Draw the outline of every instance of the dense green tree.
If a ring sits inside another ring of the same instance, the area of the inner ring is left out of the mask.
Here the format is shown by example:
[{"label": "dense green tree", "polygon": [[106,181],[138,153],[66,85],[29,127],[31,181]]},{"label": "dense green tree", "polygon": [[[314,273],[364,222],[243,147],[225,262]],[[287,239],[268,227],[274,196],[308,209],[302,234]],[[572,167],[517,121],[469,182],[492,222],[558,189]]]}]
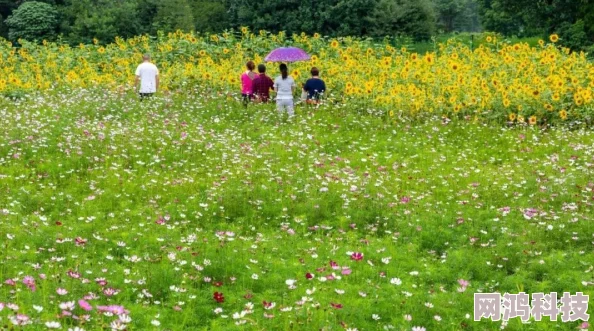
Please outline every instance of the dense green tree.
[{"label": "dense green tree", "polygon": [[435,32],[435,14],[430,2],[427,0],[380,0],[373,13],[373,18],[372,31],[373,35],[379,37],[383,36],[406,35],[410,36],[417,40],[425,40],[430,38]]},{"label": "dense green tree", "polygon": [[208,1],[197,1],[192,4],[193,10],[194,25],[196,30],[200,32],[219,32],[231,27],[232,21],[232,17],[226,7],[224,1],[217,1],[212,0]]},{"label": "dense green tree", "polygon": [[338,0],[335,5],[331,7],[330,14],[331,19],[329,32],[338,35],[349,35],[364,36],[369,34],[370,25],[372,22],[372,16],[379,0]]},{"label": "dense green tree", "polygon": [[478,5],[476,0],[433,0],[440,29],[446,32],[461,31],[475,31],[479,30],[480,26],[478,14]]},{"label": "dense green tree", "polygon": [[53,39],[56,34],[58,12],[54,6],[45,3],[34,1],[29,1],[22,4],[4,21],[9,29],[8,34],[9,39],[15,41],[22,38],[31,41],[35,40],[40,41],[44,39]]},{"label": "dense green tree", "polygon": [[73,43],[89,43],[95,38],[102,42],[112,42],[116,36],[129,37],[142,33],[141,24],[138,19],[137,1],[99,0],[70,0],[62,9],[62,17],[61,32]]},{"label": "dense green tree", "polygon": [[576,49],[583,49],[594,42],[594,0],[480,0],[483,23],[486,29],[496,31],[508,35],[514,35],[527,36],[538,35],[545,37],[552,33],[559,33],[564,44]]},{"label": "dense green tree", "polygon": [[188,0],[168,0],[166,1],[159,1],[157,5],[157,10],[156,15],[153,21],[153,25],[155,29],[167,32],[179,30],[186,31],[192,31],[195,29],[192,8]]}]

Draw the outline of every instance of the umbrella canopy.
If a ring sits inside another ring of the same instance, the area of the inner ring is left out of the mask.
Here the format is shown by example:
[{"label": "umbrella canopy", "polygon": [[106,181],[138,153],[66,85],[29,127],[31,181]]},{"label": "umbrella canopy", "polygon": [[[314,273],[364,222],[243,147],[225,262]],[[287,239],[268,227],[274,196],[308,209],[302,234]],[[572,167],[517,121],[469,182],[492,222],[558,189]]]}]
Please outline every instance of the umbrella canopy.
[{"label": "umbrella canopy", "polygon": [[299,48],[293,47],[283,47],[275,49],[271,52],[265,57],[265,61],[270,62],[290,62],[310,60],[310,56],[303,50]]}]

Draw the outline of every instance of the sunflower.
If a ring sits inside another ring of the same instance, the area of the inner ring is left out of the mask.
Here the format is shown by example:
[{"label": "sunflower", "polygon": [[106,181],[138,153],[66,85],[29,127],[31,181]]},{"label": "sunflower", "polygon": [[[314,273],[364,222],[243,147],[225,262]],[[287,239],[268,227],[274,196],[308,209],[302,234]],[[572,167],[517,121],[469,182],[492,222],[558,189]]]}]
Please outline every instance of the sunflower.
[{"label": "sunflower", "polygon": [[206,55],[206,51],[204,50],[200,50],[199,53],[200,56],[205,56]]},{"label": "sunflower", "polygon": [[425,61],[429,64],[432,64],[434,61],[434,59],[432,55],[431,54],[427,54],[425,57]]},{"label": "sunflower", "polygon": [[248,27],[244,27],[246,26],[242,27],[241,26],[241,31],[243,35],[248,34],[249,30]]},{"label": "sunflower", "polygon": [[318,33],[314,33],[313,36],[314,39],[319,39],[320,38],[320,34]]},{"label": "sunflower", "polygon": [[532,115],[534,116],[529,117],[529,124],[531,125],[535,125],[537,123],[537,119],[536,116]]},{"label": "sunflower", "polygon": [[337,40],[332,40],[330,44],[331,47],[336,49],[337,47],[338,49],[339,44]]},{"label": "sunflower", "polygon": [[553,111],[554,109],[554,108],[550,103],[549,105],[548,103],[544,105],[544,108],[549,111]]},{"label": "sunflower", "polygon": [[504,108],[505,106],[506,108],[510,106],[511,105],[511,101],[509,99],[505,98],[503,101]]},{"label": "sunflower", "polygon": [[392,117],[394,116],[394,112],[392,109],[389,113],[389,116]]},{"label": "sunflower", "polygon": [[552,100],[554,101],[558,101],[560,100],[560,96],[559,93],[554,93],[552,96]]},{"label": "sunflower", "polygon": [[555,43],[559,40],[559,36],[556,34],[551,34],[549,38],[551,42]]},{"label": "sunflower", "polygon": [[97,51],[101,54],[105,53],[105,48],[103,47],[99,47]]},{"label": "sunflower", "polygon": [[561,110],[559,113],[559,115],[562,120],[566,120],[567,118],[567,114],[566,110]]},{"label": "sunflower", "polygon": [[228,54],[230,52],[229,49],[225,48],[224,47],[223,52],[224,54]]},{"label": "sunflower", "polygon": [[491,36],[487,36],[485,40],[486,40],[487,43],[491,43],[493,40],[493,39]]},{"label": "sunflower", "polygon": [[510,113],[508,116],[508,117],[511,122],[515,121],[517,116],[516,115],[515,113]]}]

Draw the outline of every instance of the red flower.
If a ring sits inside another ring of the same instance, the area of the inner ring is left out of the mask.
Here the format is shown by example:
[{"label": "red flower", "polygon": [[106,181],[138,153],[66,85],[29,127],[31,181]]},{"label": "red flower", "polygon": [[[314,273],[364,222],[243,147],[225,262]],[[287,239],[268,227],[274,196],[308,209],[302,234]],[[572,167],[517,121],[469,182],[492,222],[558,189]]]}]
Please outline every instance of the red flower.
[{"label": "red flower", "polygon": [[214,292],[213,297],[214,300],[219,303],[223,303],[224,301],[224,297],[223,293],[219,292]]},{"label": "red flower", "polygon": [[309,273],[306,273],[305,277],[307,278],[305,279],[310,279],[314,278],[314,275],[308,272]]},{"label": "red flower", "polygon": [[343,307],[343,305],[338,303],[330,303],[333,308],[338,309],[342,309]]},{"label": "red flower", "polygon": [[353,254],[352,252],[351,259],[354,260],[359,261],[363,259],[363,254],[359,252],[354,252]]}]

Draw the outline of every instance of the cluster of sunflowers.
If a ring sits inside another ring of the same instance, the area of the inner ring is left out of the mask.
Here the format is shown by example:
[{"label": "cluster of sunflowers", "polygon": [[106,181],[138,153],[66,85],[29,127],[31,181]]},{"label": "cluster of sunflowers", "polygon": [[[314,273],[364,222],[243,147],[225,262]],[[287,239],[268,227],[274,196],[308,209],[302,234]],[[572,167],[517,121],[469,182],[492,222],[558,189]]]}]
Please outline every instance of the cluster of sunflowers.
[{"label": "cluster of sunflowers", "polygon": [[[245,27],[239,31],[213,35],[200,35],[179,32],[159,35],[155,37],[141,36],[125,40],[118,37],[114,43],[104,46],[97,43],[75,47],[45,42],[41,45],[24,42],[17,49],[8,41],[0,41],[0,92],[18,90],[99,87],[114,89],[125,89],[133,84],[135,68],[144,53],[150,53],[160,70],[162,88],[169,91],[200,88],[206,93],[227,95],[240,92],[239,77],[249,59],[261,64],[268,51],[280,46],[291,45],[303,48],[312,55],[310,61],[290,64],[291,73],[296,81],[305,81],[312,66],[319,67],[328,87],[328,98],[338,102],[362,102],[371,107],[385,110],[385,114],[415,117],[429,114],[532,124],[537,124],[577,120],[591,123],[594,113],[594,66],[585,55],[557,46],[558,36],[552,35],[549,42],[541,41],[534,47],[524,43],[511,44],[491,35],[484,34],[480,46],[472,49],[453,39],[436,46],[434,51],[420,54],[388,42],[378,43],[357,38],[328,39],[320,36],[273,34],[263,31],[252,33]],[[276,75],[276,65],[270,64],[269,74]]]}]

